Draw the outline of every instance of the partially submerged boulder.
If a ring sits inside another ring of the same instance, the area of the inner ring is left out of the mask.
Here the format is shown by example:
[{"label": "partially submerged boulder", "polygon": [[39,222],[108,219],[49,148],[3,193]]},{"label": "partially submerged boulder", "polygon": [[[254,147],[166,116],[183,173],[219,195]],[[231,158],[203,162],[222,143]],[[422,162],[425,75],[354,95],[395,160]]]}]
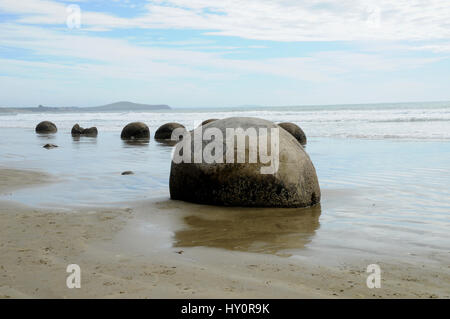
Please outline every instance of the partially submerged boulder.
[{"label": "partially submerged boulder", "polygon": [[87,128],[85,129],[79,126],[79,124],[75,124],[72,129],[71,132],[72,136],[76,136],[83,135],[91,137],[95,137],[98,135],[98,131],[96,127]]},{"label": "partially submerged boulder", "polygon": [[301,128],[297,125],[293,123],[289,122],[279,123],[278,125],[287,131],[298,140],[301,145],[306,145],[307,143],[307,139],[305,134]]},{"label": "partially submerged boulder", "polygon": [[171,140],[173,131],[176,129],[182,129],[186,130],[184,126],[178,123],[170,122],[172,123],[167,123],[159,127],[154,136],[155,140],[159,140],[162,141],[167,140]]},{"label": "partially submerged boulder", "polygon": [[46,134],[51,133],[55,133],[57,132],[57,128],[55,124],[49,121],[43,121],[38,124],[35,129],[36,133]]},{"label": "partially submerged boulder", "polygon": [[208,119],[204,121],[199,125],[202,126],[203,126],[210,123],[219,120],[217,119]]},{"label": "partially submerged boulder", "polygon": [[96,127],[90,127],[92,128],[87,128],[82,131],[82,135],[88,136],[91,137],[96,137],[98,135],[98,131]]},{"label": "partially submerged boulder", "polygon": [[71,134],[74,135],[81,135],[84,129],[83,128],[78,125],[80,124],[76,124],[72,127]]},{"label": "partially submerged boulder", "polygon": [[[177,144],[171,166],[170,179],[170,194],[172,199],[204,204],[231,206],[277,207],[304,207],[311,206],[320,202],[321,193],[315,169],[308,155],[292,135],[272,122],[263,119],[235,117],[215,121],[205,128],[201,126],[191,132],[186,133],[181,142]],[[242,128],[233,132],[236,138],[229,138],[226,130]],[[206,133],[207,138],[195,143],[195,136],[201,136]],[[257,132],[256,142],[247,136],[252,132]],[[231,139],[235,141],[234,145],[227,145]],[[214,151],[211,150],[212,142],[214,141]],[[222,140],[218,139],[217,135],[222,135]],[[239,145],[239,140],[247,141]],[[268,151],[264,151],[264,141]],[[212,157],[205,156],[210,152]],[[232,156],[227,155],[228,151]]]},{"label": "partially submerged boulder", "polygon": [[126,125],[123,129],[121,133],[121,138],[125,140],[145,139],[149,139],[150,137],[150,131],[148,127],[145,123],[139,122],[134,122]]}]

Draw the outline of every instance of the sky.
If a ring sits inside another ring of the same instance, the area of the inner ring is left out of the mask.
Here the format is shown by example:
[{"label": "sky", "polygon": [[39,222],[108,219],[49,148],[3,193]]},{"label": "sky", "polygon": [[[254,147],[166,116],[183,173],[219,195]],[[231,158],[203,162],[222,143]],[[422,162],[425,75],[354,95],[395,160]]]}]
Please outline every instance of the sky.
[{"label": "sky", "polygon": [[96,106],[118,101],[128,101],[151,104],[167,104],[174,107],[220,107],[250,105],[272,106],[430,101],[450,101],[450,0],[444,0],[169,0],[139,1],[123,0],[62,1],[42,0],[0,0],[0,106]]}]

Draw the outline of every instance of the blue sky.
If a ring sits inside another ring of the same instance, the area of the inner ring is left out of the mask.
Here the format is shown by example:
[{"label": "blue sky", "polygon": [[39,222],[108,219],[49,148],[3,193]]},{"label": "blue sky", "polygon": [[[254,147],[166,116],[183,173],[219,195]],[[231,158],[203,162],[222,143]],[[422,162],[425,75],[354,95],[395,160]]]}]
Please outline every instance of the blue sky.
[{"label": "blue sky", "polygon": [[124,100],[153,104],[165,103],[175,107],[211,106],[336,104],[450,100],[450,4],[445,0],[343,0],[339,1],[323,0],[212,0],[102,1],[0,0],[0,106],[93,106]]}]

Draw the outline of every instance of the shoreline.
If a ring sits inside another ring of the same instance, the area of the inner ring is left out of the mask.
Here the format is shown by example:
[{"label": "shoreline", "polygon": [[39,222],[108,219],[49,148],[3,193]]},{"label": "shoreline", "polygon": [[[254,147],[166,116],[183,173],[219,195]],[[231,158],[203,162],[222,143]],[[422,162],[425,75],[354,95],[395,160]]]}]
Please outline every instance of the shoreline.
[{"label": "shoreline", "polygon": [[[372,262],[364,258],[358,261],[350,258],[344,263],[334,266],[303,256],[295,258],[274,253],[261,253],[253,251],[249,245],[232,249],[245,228],[226,233],[229,244],[221,247],[214,240],[214,235],[220,228],[214,227],[208,231],[207,227],[222,225],[222,221],[228,213],[203,214],[198,206],[167,200],[147,201],[128,204],[128,208],[80,208],[56,209],[35,208],[12,202],[0,201],[0,232],[4,240],[0,245],[0,298],[438,298],[449,298],[449,293],[445,283],[450,281],[449,268],[443,265],[427,266],[398,261],[378,260],[383,271],[382,289],[368,289],[366,285],[366,266]],[[48,175],[31,171],[7,170],[8,175],[3,168],[0,173],[9,176],[8,182],[3,182],[3,192],[11,192],[28,184],[38,185],[51,179]],[[82,272],[81,289],[68,289],[66,285],[66,267],[70,264],[79,264]],[[213,221],[220,216],[221,224],[205,223],[205,218]],[[187,239],[207,241],[187,245]],[[273,244],[280,238],[284,239],[284,233],[280,233]],[[269,225],[265,232],[273,232]],[[301,219],[298,224],[304,224],[305,220]]]},{"label": "shoreline", "polygon": [[0,195],[2,194],[9,193],[16,190],[33,187],[37,187],[40,185],[47,184],[51,182],[51,176],[45,173],[32,170],[26,170],[14,168],[6,168],[0,166]]}]

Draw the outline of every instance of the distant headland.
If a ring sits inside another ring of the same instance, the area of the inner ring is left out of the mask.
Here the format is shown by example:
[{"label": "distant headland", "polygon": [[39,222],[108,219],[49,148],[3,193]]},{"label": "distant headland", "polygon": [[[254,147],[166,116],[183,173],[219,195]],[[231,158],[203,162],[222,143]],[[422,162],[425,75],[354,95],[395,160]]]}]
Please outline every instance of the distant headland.
[{"label": "distant headland", "polygon": [[139,112],[161,110],[171,110],[170,106],[166,105],[153,105],[133,103],[133,102],[122,101],[101,106],[89,107],[49,107],[41,105],[37,107],[22,107],[14,108],[4,107],[0,107],[0,113],[68,113],[91,112],[119,112],[132,111]]}]

